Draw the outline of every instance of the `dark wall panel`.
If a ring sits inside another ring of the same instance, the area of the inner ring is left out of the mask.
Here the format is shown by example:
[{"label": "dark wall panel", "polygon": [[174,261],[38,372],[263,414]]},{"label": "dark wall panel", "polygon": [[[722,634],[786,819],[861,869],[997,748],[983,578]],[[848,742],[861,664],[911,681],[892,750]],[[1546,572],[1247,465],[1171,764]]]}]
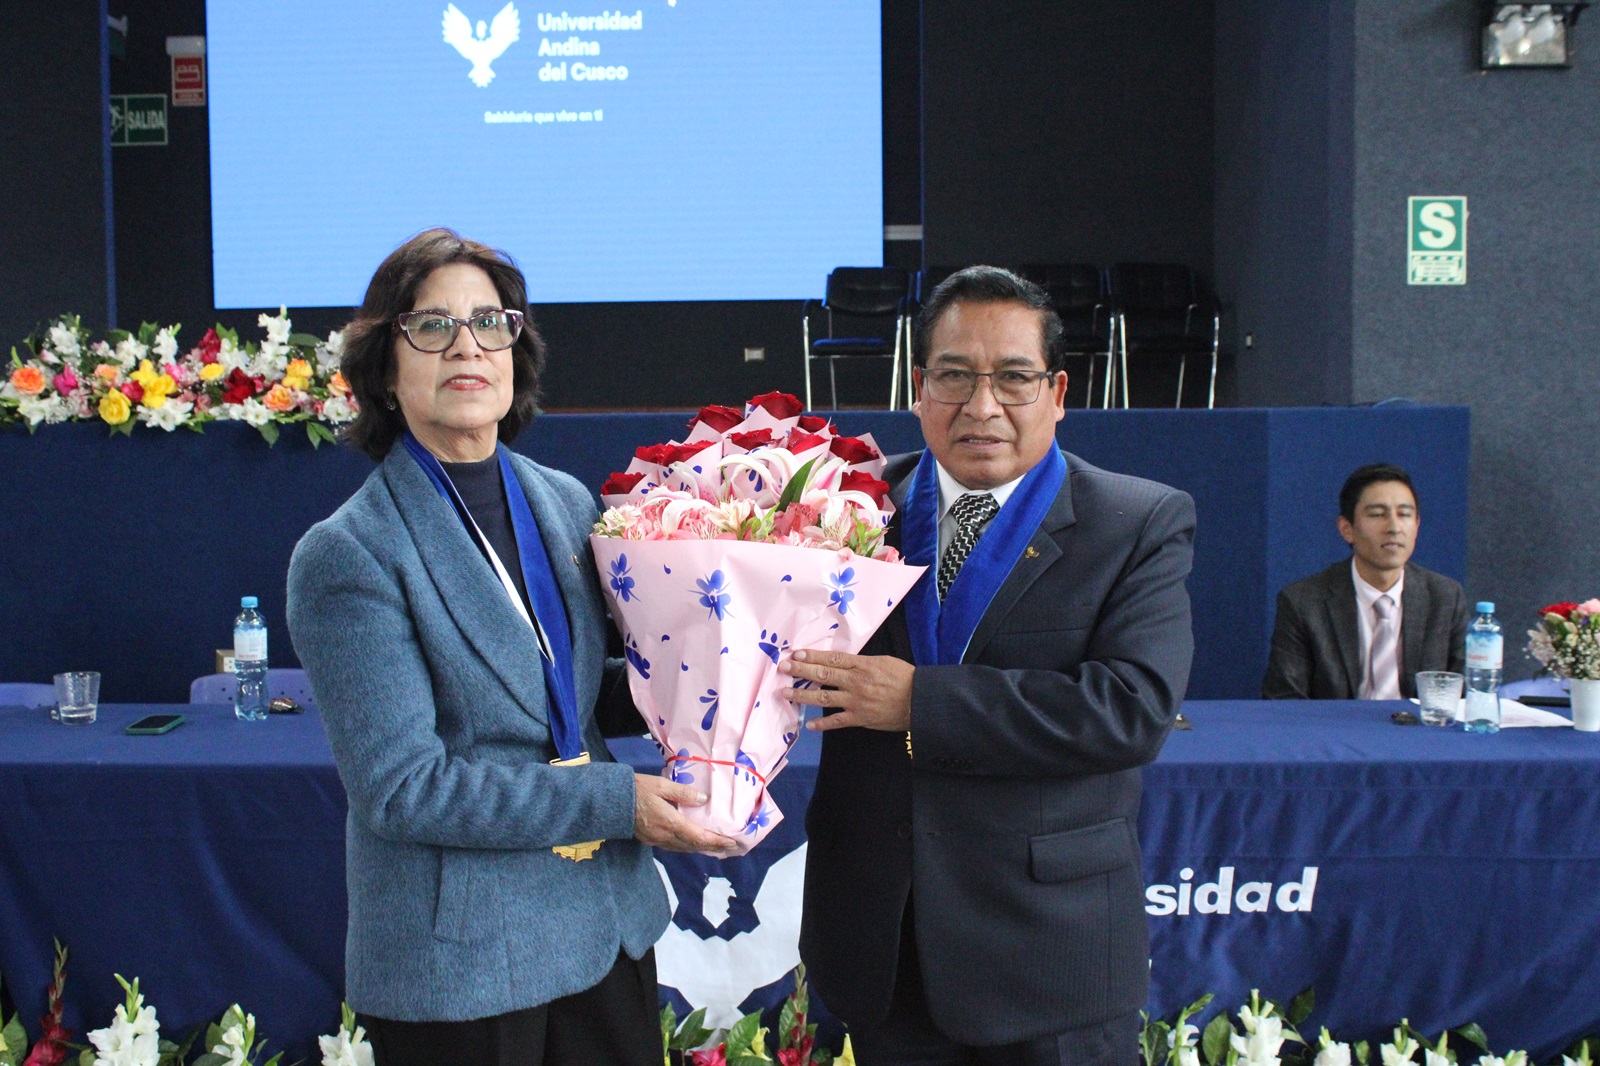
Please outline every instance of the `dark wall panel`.
[{"label": "dark wall panel", "polygon": [[1212,0],[1131,0],[1110,5],[1043,1],[997,5],[965,0],[942,0],[924,5],[924,103],[925,263],[938,264],[1156,260],[1182,261],[1209,274],[1212,258]]},{"label": "dark wall panel", "polygon": [[[1360,402],[1400,394],[1430,403],[1468,403],[1472,409],[1471,498],[1468,595],[1497,602],[1508,631],[1506,663],[1513,677],[1532,668],[1519,651],[1539,605],[1600,594],[1600,486],[1590,474],[1600,418],[1593,396],[1600,336],[1600,50],[1600,20],[1584,19],[1575,29],[1576,54],[1572,69],[1479,72],[1475,61],[1477,4],[1470,0],[1437,0],[1404,4],[1357,0],[1353,292],[1353,397]],[[1407,195],[1467,195],[1467,285],[1409,286],[1405,269]]]},{"label": "dark wall panel", "polygon": [[0,354],[55,314],[77,312],[92,328],[103,328],[108,317],[106,164],[107,109],[103,63],[104,4],[99,0],[65,0],[54,4],[30,3],[6,5],[4,34],[0,34],[0,68],[5,70],[5,89],[0,98],[0,254]]}]

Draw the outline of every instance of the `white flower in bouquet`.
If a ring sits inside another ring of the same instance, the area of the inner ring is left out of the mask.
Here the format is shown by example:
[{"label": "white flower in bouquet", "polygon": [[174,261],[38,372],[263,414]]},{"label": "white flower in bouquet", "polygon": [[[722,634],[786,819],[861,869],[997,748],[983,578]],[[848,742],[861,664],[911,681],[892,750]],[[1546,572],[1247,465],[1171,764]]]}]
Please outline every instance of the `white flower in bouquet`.
[{"label": "white flower in bouquet", "polygon": [[342,1021],[340,1030],[333,1036],[319,1036],[318,1043],[322,1058],[322,1066],[374,1066],[374,1051],[366,1041],[364,1028],[356,1023],[354,1013],[347,1004],[342,1004]]},{"label": "white flower in bouquet", "polygon": [[113,357],[124,370],[128,370],[134,367],[149,354],[149,347],[141,342],[136,338],[132,336],[125,338],[116,345]]},{"label": "white flower in bouquet", "polygon": [[1251,1016],[1248,1006],[1240,1009],[1241,1020],[1245,1023],[1247,1031],[1245,1035],[1233,1034],[1230,1038],[1230,1045],[1242,1061],[1252,1066],[1276,1066],[1279,1062],[1278,1052],[1283,1042],[1282,1019],[1264,1015]]},{"label": "white flower in bouquet", "polygon": [[330,396],[323,404],[321,416],[325,421],[337,424],[341,424],[353,421],[356,416],[357,412],[354,406],[346,396]]},{"label": "white flower in bouquet", "polygon": [[93,1066],[157,1066],[161,1055],[159,1025],[154,1007],[145,1005],[143,996],[139,993],[137,978],[130,984],[117,975],[117,979],[127,991],[127,1002],[116,1007],[112,1024],[106,1028],[88,1032],[88,1038],[95,1051]]},{"label": "white flower in bouquet", "polygon": [[174,333],[175,327],[161,328],[150,348],[151,352],[164,360],[169,360],[178,354],[178,345]]},{"label": "white flower in bouquet", "polygon": [[1350,1044],[1334,1041],[1327,1028],[1322,1027],[1320,1037],[1320,1046],[1313,1061],[1313,1066],[1351,1066],[1352,1058],[1352,1050]]},{"label": "white flower in bouquet", "polygon": [[291,322],[287,314],[286,306],[280,306],[280,312],[278,316],[270,316],[265,313],[258,315],[258,325],[266,330],[267,336],[267,342],[275,346],[287,346],[292,329]]},{"label": "white flower in bouquet", "polygon": [[260,401],[254,398],[247,398],[241,405],[234,405],[239,412],[235,417],[254,427],[259,427],[273,420],[273,413]]},{"label": "white flower in bouquet", "polygon": [[326,343],[317,345],[315,349],[315,356],[320,370],[325,374],[330,374],[339,369],[342,362],[343,345],[344,341],[342,332],[337,330],[329,333]]},{"label": "white flower in bouquet", "polygon": [[222,336],[217,356],[218,363],[224,367],[224,373],[247,367],[251,360],[251,356],[243,349],[239,347],[231,337]]},{"label": "white flower in bouquet", "polygon": [[1401,1030],[1395,1029],[1395,1043],[1388,1043],[1380,1045],[1380,1055],[1383,1066],[1400,1066],[1414,1061],[1414,1056],[1420,1046],[1415,1040]]},{"label": "white flower in bouquet", "polygon": [[70,358],[79,355],[81,351],[80,343],[76,331],[68,326],[59,323],[50,327],[47,334],[49,347],[61,356]]},{"label": "white flower in bouquet", "polygon": [[239,1018],[237,1014],[239,1009],[236,1004],[230,1016],[236,1019],[222,1031],[220,1042],[209,1049],[211,1053],[225,1058],[228,1066],[246,1066],[248,1052],[253,1044],[253,1036],[255,1021],[253,1014]]},{"label": "white flower in bouquet", "polygon": [[1448,1055],[1430,1048],[1424,1047],[1424,1066],[1453,1066],[1453,1065]]},{"label": "white flower in bouquet", "polygon": [[1528,1058],[1526,1051],[1509,1051],[1504,1057],[1497,1057],[1490,1054],[1483,1054],[1478,1061],[1478,1066],[1526,1066]]},{"label": "white flower in bouquet", "polygon": [[152,427],[171,432],[184,424],[194,405],[190,402],[168,399],[158,408],[141,407],[138,412],[137,419]]},{"label": "white flower in bouquet", "polygon": [[50,396],[18,397],[18,412],[30,426],[36,426],[41,423],[54,424],[64,422],[71,418],[76,409],[74,404],[65,397],[58,395]]}]

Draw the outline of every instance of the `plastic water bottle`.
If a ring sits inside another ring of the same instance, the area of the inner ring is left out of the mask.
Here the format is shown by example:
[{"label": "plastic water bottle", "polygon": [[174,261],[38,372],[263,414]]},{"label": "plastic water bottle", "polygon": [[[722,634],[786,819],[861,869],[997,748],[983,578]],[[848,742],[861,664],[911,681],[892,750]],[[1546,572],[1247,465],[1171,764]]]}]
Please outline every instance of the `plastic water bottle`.
[{"label": "plastic water bottle", "polygon": [[1469,627],[1466,638],[1466,698],[1464,728],[1471,733],[1495,733],[1500,729],[1501,717],[1498,693],[1503,663],[1503,645],[1502,628],[1494,616],[1495,604],[1491,602],[1479,602],[1476,606],[1477,616]]},{"label": "plastic water bottle", "polygon": [[235,710],[237,718],[248,721],[263,720],[268,716],[267,674],[268,670],[267,630],[264,619],[257,609],[257,597],[244,595],[241,600],[241,610],[234,622],[234,659],[237,684]]}]

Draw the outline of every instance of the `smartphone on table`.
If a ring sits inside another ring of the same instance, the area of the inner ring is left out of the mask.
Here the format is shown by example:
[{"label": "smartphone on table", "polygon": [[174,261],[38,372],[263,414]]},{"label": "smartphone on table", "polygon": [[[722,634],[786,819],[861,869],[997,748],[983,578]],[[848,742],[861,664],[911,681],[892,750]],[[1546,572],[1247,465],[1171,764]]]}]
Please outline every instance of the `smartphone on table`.
[{"label": "smartphone on table", "polygon": [[126,726],[124,732],[129,735],[156,735],[165,734],[185,722],[185,715],[173,713],[147,715]]}]

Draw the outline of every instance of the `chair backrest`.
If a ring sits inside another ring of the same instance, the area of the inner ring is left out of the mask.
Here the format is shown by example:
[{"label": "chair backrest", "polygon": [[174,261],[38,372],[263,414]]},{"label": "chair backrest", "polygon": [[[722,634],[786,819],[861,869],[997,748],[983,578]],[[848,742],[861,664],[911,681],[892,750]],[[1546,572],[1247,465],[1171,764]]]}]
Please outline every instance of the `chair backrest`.
[{"label": "chair backrest", "polygon": [[905,269],[888,267],[839,267],[830,272],[827,280],[824,306],[832,311],[848,315],[873,316],[898,314],[903,308],[909,289],[909,274]]},{"label": "chair backrest", "polygon": [[1105,301],[1105,284],[1102,270],[1094,264],[1071,263],[1067,264],[1043,264],[1025,265],[1018,271],[1027,279],[1039,285],[1047,291],[1057,312],[1065,317],[1073,311],[1091,310]]},{"label": "chair backrest", "polygon": [[[269,668],[267,683],[269,698],[290,698],[307,705],[314,705],[315,701],[305,670],[288,668]],[[233,704],[237,690],[236,677],[233,673],[217,673],[196,678],[191,684],[189,703],[194,704]]]},{"label": "chair backrest", "polygon": [[1182,313],[1199,300],[1199,285],[1194,271],[1186,265],[1169,263],[1118,263],[1111,270],[1111,290],[1120,310],[1126,313]]},{"label": "chair backrest", "polygon": [[19,706],[33,708],[49,707],[55,705],[55,692],[52,684],[15,682],[13,683],[0,683],[0,706]]}]

